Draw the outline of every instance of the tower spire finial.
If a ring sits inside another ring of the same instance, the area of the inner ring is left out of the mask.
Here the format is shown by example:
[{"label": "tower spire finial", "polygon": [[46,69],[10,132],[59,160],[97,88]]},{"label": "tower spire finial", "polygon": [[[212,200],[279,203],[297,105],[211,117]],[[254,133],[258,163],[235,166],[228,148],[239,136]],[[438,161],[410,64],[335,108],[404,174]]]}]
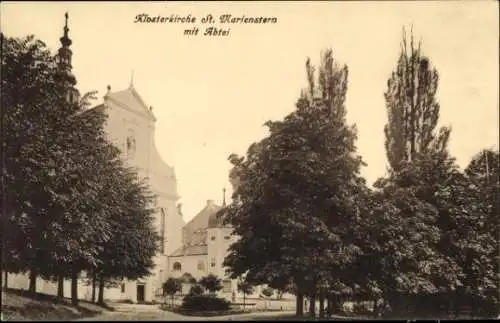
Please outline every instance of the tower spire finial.
[{"label": "tower spire finial", "polygon": [[223,191],[223,199],[222,206],[224,206],[225,208],[226,204],[226,189],[224,186]]},{"label": "tower spire finial", "polygon": [[69,15],[67,11],[66,10],[65,16],[65,20],[64,33],[64,37],[68,37],[68,32],[69,30],[68,25],[68,21]]}]

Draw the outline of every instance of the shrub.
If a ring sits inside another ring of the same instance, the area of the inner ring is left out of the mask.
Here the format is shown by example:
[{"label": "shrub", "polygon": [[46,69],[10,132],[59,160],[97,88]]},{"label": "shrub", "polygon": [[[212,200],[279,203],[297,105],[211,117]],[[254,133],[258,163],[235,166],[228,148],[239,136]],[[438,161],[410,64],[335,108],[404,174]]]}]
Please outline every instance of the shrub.
[{"label": "shrub", "polygon": [[212,293],[215,293],[223,288],[221,280],[216,275],[210,274],[200,279],[199,284],[207,290]]},{"label": "shrub", "polygon": [[263,290],[262,289],[262,294],[267,297],[271,297],[274,293],[274,290],[271,288],[268,287],[266,288]]},{"label": "shrub", "polygon": [[197,284],[196,284],[191,287],[188,295],[202,295],[204,292],[203,287]]},{"label": "shrub", "polygon": [[225,299],[217,297],[213,295],[198,295],[190,294],[185,296],[183,300],[182,309],[192,311],[222,311],[229,310],[230,306],[230,302]]}]

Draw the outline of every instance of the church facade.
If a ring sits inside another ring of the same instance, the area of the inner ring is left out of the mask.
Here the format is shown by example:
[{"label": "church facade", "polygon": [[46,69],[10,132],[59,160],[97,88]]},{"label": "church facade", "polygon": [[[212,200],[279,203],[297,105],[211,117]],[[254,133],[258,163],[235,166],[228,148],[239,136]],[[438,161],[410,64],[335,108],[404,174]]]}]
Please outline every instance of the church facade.
[{"label": "church facade", "polygon": [[[151,275],[141,280],[133,281],[125,281],[116,288],[106,288],[104,295],[105,300],[130,300],[134,302],[151,302],[161,291],[163,282],[166,280],[168,268],[168,256],[182,245],[182,229],[185,223],[178,203],[177,183],[174,168],[163,161],[155,145],[155,132],[156,120],[151,107],[147,106],[131,82],[130,87],[113,93],[109,85],[103,103],[92,109],[104,109],[108,117],[105,128],[108,138],[121,150],[123,158],[127,165],[136,169],[138,178],[146,180],[150,190],[155,196],[152,207],[155,211],[156,228],[161,238],[160,249],[154,260],[156,265]],[[68,35],[68,16],[66,13],[66,23],[63,36],[60,40],[62,45],[58,53],[58,75],[68,86],[68,101],[76,101],[81,96],[75,87],[76,79],[72,73],[71,63],[72,53],[70,49],[71,41]],[[8,287],[20,289],[27,289],[29,284],[28,276],[24,274],[9,275]],[[57,283],[45,281],[40,278],[37,281],[37,292],[57,295]],[[80,298],[91,300],[92,288],[82,280],[78,283],[78,294]],[[64,283],[64,295],[70,295],[71,283],[67,279]]]},{"label": "church facade", "polygon": [[137,302],[150,302],[160,293],[162,285],[166,278],[168,255],[182,245],[182,236],[181,231],[184,224],[177,191],[177,181],[174,168],[163,161],[155,145],[155,125],[156,121],[151,107],[147,106],[131,82],[129,88],[119,91],[113,92],[109,86],[103,103],[95,108],[104,109],[108,117],[105,128],[110,141],[121,150],[126,164],[136,170],[139,179],[144,179],[148,184],[150,190],[154,197],[152,206],[155,210],[156,228],[161,238],[160,249],[155,259],[156,266],[153,270],[152,275],[137,281],[126,281],[120,286],[116,288],[108,288],[105,292],[105,297],[109,299],[125,299]]}]

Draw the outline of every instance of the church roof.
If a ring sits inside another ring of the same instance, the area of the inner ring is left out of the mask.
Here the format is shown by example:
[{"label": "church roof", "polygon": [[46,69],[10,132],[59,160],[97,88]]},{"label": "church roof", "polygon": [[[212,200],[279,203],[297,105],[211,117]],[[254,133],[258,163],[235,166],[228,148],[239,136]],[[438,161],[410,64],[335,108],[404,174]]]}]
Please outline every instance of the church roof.
[{"label": "church roof", "polygon": [[157,121],[153,114],[151,110],[145,103],[141,97],[132,85],[126,89],[121,91],[111,92],[108,87],[108,93],[106,93],[105,98],[110,100],[125,108],[127,108],[138,114],[148,117],[155,121]]},{"label": "church roof", "polygon": [[208,228],[220,228],[225,226],[223,222],[224,216],[223,212],[225,211],[221,208],[219,210],[215,212],[209,217],[208,224]]},{"label": "church roof", "polygon": [[207,230],[214,221],[214,217],[221,207],[215,204],[213,200],[208,200],[204,208],[183,227],[183,246],[174,251],[169,257],[174,257],[196,255],[203,255],[208,253],[207,240]]},{"label": "church roof", "polygon": [[170,256],[171,257],[189,256],[198,255],[204,255],[208,254],[208,246],[205,244],[201,245],[190,245],[181,247],[174,251]]},{"label": "church roof", "polygon": [[[184,232],[187,234],[193,233],[198,230],[208,228],[209,224],[209,220],[215,213],[221,209],[221,207],[215,204],[213,200],[208,200],[204,208],[192,219],[184,226]],[[187,239],[190,240],[192,239]]]}]

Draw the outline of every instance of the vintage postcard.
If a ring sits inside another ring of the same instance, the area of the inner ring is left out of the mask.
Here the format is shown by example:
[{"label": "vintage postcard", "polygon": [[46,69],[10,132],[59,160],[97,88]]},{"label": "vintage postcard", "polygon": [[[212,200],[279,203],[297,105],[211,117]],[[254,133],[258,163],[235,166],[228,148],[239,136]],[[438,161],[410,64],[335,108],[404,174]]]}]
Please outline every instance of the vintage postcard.
[{"label": "vintage postcard", "polygon": [[450,319],[495,318],[499,317],[499,101],[498,2],[492,1],[304,1],[26,2],[4,1],[1,5],[1,158],[2,320],[267,320]]}]

